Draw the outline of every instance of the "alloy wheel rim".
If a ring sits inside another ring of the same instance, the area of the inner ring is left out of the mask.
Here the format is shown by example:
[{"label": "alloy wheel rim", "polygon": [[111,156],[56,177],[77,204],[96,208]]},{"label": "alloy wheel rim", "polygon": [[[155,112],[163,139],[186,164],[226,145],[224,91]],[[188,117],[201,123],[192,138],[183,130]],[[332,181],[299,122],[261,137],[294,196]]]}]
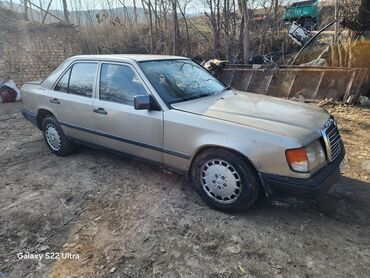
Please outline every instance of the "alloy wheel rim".
[{"label": "alloy wheel rim", "polygon": [[46,140],[48,144],[52,149],[56,151],[60,150],[61,146],[61,141],[60,136],[55,126],[50,123],[48,125],[47,123],[45,134]]},{"label": "alloy wheel rim", "polygon": [[202,188],[210,198],[217,202],[221,204],[230,204],[235,202],[239,197],[241,193],[241,179],[239,174],[234,167],[227,162],[223,160],[216,159],[214,160],[210,160],[205,163],[202,168],[201,173]]}]

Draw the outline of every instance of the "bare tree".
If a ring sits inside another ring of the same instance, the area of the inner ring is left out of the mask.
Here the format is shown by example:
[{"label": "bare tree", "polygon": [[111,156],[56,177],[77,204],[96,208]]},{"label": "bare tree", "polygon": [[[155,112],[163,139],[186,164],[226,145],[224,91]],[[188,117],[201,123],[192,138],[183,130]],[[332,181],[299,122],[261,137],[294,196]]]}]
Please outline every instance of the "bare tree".
[{"label": "bare tree", "polygon": [[179,46],[179,41],[178,43],[179,37],[179,26],[177,12],[177,0],[171,0],[172,2],[173,23],[174,32],[173,43],[173,53],[175,56],[178,52]]},{"label": "bare tree", "polygon": [[133,0],[134,15],[134,19],[135,25],[137,22],[137,18],[138,20],[137,16],[138,18],[137,13],[137,7],[136,0]]},{"label": "bare tree", "polygon": [[28,12],[28,1],[24,0],[23,2],[24,6],[24,19],[25,21],[29,21]]},{"label": "bare tree", "polygon": [[178,3],[179,10],[182,16],[183,21],[185,25],[186,41],[186,54],[187,56],[191,56],[190,41],[189,25],[188,22],[186,13],[187,7],[187,5],[192,1],[190,0],[184,0],[182,1],[183,5],[182,7],[179,0]]},{"label": "bare tree", "polygon": [[227,60],[234,61],[238,53],[237,44],[237,33],[240,29],[237,15],[236,10],[237,9],[235,0],[224,0],[223,9],[222,22],[222,26],[221,24],[223,30],[224,36],[223,40],[225,41],[224,45]]},{"label": "bare tree", "polygon": [[31,6],[31,2],[30,0],[28,4],[30,5],[29,9],[30,13],[31,21],[34,21],[33,10]]},{"label": "bare tree", "polygon": [[[153,16],[151,0],[142,0],[142,4],[144,9],[145,14],[148,15],[149,21],[149,25],[150,47],[150,53],[154,53],[154,45],[153,28]],[[148,10],[145,10],[146,9]]]},{"label": "bare tree", "polygon": [[[279,0],[202,0],[205,6],[203,15],[188,17],[190,0],[142,0],[131,2],[134,7],[130,10],[127,0],[78,0],[68,2],[68,9],[81,11],[73,21],[79,23],[85,47],[91,53],[128,53],[133,52],[167,54],[225,58],[234,63],[240,61],[247,63],[250,56],[256,52],[263,53],[275,49],[281,49],[284,34],[281,30],[281,9],[279,5]],[[91,16],[90,10],[100,7],[104,9],[104,18]],[[145,18],[139,20],[139,6],[143,6]],[[116,7],[120,4],[124,7],[123,12],[117,13]],[[258,19],[253,15],[257,10],[253,7],[258,7]],[[42,4],[46,7],[50,0],[44,0]]]},{"label": "bare tree", "polygon": [[249,56],[249,46],[250,42],[249,25],[250,21],[248,9],[248,0],[241,0],[241,8],[243,16],[243,20],[242,21],[243,23],[241,27],[243,31],[242,34],[242,39],[243,57],[243,62],[246,63],[248,62]]},{"label": "bare tree", "polygon": [[[44,23],[49,12],[50,7],[52,2],[52,0],[50,0],[48,4],[47,8],[42,19],[42,23]],[[40,7],[42,8],[41,5]]]},{"label": "bare tree", "polygon": [[209,11],[205,11],[205,14],[209,21],[209,25],[212,31],[213,39],[213,56],[216,57],[220,57],[221,52],[221,28],[222,4],[221,0],[206,0],[206,4],[208,7]]},{"label": "bare tree", "polygon": [[65,22],[66,24],[70,24],[68,13],[67,1],[66,0],[62,0],[63,5],[63,9]]},{"label": "bare tree", "polygon": [[370,21],[369,17],[370,13],[370,1],[366,0],[361,0],[359,15],[359,20],[361,25],[365,27],[365,30],[369,30],[370,28]]}]

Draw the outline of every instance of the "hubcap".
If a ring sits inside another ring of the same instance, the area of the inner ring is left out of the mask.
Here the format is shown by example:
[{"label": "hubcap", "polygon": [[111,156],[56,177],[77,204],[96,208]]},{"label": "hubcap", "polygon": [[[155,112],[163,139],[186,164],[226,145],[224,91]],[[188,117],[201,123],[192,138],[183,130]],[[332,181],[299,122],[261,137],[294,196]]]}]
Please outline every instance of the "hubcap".
[{"label": "hubcap", "polygon": [[45,135],[47,142],[52,149],[56,151],[60,150],[61,146],[61,140],[58,132],[56,128],[50,122],[46,127]]},{"label": "hubcap", "polygon": [[240,195],[242,190],[240,176],[233,166],[225,161],[221,160],[210,160],[202,166],[201,177],[203,188],[207,195],[211,198],[217,202],[223,204],[228,204],[232,203],[236,201]]}]

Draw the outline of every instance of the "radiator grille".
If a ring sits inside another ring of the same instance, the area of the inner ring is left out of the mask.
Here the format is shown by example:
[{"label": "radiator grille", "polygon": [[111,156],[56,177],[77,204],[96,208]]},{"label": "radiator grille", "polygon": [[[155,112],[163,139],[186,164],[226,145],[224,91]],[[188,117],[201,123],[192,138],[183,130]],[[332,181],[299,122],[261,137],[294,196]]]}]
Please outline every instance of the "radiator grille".
[{"label": "radiator grille", "polygon": [[327,122],[323,128],[322,131],[323,138],[326,146],[327,155],[328,159],[328,163],[333,161],[337,158],[341,151],[341,137],[337,128],[335,121],[331,117]]}]

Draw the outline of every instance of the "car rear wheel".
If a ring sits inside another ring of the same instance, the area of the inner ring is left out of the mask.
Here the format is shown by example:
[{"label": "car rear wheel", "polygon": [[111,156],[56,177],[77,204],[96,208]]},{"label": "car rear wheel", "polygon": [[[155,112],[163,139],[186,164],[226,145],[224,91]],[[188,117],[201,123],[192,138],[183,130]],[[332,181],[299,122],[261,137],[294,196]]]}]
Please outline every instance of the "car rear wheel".
[{"label": "car rear wheel", "polygon": [[76,146],[66,137],[61,128],[56,118],[52,116],[48,116],[43,120],[42,129],[44,138],[47,145],[52,152],[58,155],[62,156],[66,156],[73,152]]},{"label": "car rear wheel", "polygon": [[196,188],[201,198],[210,206],[219,210],[230,212],[238,212],[245,211],[254,203],[257,198],[260,187],[260,180],[255,170],[240,156],[228,150],[220,149],[209,149],[199,154],[195,159],[192,165],[191,174],[192,181]]}]

